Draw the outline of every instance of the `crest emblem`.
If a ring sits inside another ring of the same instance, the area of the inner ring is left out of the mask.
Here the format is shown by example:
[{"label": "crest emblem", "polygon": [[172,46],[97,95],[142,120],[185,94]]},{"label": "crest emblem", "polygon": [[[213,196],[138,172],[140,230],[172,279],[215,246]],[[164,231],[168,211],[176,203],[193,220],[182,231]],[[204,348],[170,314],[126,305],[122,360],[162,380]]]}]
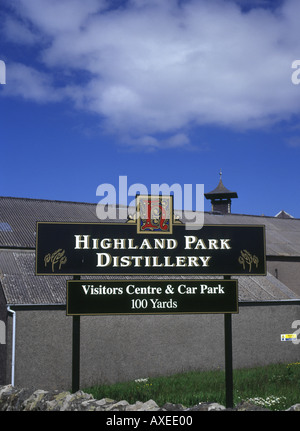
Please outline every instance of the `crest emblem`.
[{"label": "crest emblem", "polygon": [[136,199],[137,207],[137,233],[161,233],[172,234],[173,230],[173,196],[162,196],[142,195],[138,195]]}]

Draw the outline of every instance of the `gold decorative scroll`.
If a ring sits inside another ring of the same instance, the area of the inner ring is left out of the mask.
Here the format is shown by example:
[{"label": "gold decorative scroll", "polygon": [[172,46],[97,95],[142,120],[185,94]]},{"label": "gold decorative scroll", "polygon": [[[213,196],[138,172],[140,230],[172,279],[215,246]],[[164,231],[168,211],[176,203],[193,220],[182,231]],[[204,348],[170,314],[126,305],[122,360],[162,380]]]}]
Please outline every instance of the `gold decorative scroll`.
[{"label": "gold decorative scroll", "polygon": [[59,265],[58,268],[60,270],[62,265],[66,263],[67,262],[67,258],[65,255],[65,250],[61,249],[58,249],[51,254],[51,253],[49,253],[44,257],[45,267],[49,264],[47,263],[51,263],[52,272],[54,272],[55,268],[56,263],[57,264]]},{"label": "gold decorative scroll", "polygon": [[243,265],[243,269],[245,270],[248,264],[248,268],[249,272],[251,272],[253,268],[253,263],[256,267],[257,269],[259,261],[260,260],[256,257],[258,256],[253,255],[248,251],[244,249],[245,250],[241,250],[241,254],[238,259],[238,262]]}]

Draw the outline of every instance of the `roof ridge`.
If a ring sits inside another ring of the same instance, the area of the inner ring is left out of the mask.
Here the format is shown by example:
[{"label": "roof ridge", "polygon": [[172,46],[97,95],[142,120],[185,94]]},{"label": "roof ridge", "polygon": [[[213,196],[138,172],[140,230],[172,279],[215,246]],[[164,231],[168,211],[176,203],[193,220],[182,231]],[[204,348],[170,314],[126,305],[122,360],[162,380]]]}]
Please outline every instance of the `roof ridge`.
[{"label": "roof ridge", "polygon": [[93,203],[94,202],[85,202],[77,201],[59,200],[52,199],[38,198],[19,197],[9,196],[0,196],[0,199],[11,199],[22,200],[35,201],[48,202],[65,203],[87,205],[97,205],[97,202]]},{"label": "roof ridge", "polygon": [[[0,200],[3,199],[13,199],[17,200],[46,202],[59,203],[71,204],[82,205],[90,205],[94,206],[98,204],[98,202],[87,202],[77,201],[59,200],[40,198],[19,197],[11,196],[0,196]],[[204,211],[205,214],[217,215],[221,217],[222,216],[240,216],[247,217],[268,218],[274,218],[278,220],[289,220],[287,221],[296,220],[300,220],[300,218],[295,217],[287,218],[286,219],[277,217],[272,215],[265,215],[236,213],[220,214],[215,214],[211,211]],[[117,208],[121,207],[125,207],[125,205],[116,204]],[[195,212],[192,210],[188,210],[188,212]],[[173,211],[181,211],[176,209]],[[114,204],[110,204],[110,206],[112,205]]]}]

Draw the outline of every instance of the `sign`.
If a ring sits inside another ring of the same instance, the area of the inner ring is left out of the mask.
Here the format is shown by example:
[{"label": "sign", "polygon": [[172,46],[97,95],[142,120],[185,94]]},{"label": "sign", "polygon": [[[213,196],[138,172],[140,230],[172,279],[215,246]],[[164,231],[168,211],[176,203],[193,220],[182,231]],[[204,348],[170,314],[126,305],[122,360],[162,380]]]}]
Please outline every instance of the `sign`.
[{"label": "sign", "polygon": [[[56,223],[38,222],[36,233],[36,275],[71,275],[75,278],[79,275],[131,275],[146,274],[167,276],[190,275],[266,275],[265,230],[264,226],[220,225],[195,225],[195,229],[188,228],[179,222],[174,222],[172,196],[140,196],[136,198],[137,208],[135,221],[126,223]],[[227,407],[233,407],[232,339],[231,314],[238,313],[237,280],[198,280],[185,279],[175,280],[170,278],[162,280],[102,280],[67,280],[67,315],[73,316],[72,349],[72,392],[79,390],[80,372],[80,315],[159,314],[175,314],[224,313],[226,402]]]},{"label": "sign", "polygon": [[297,339],[297,334],[293,333],[294,334],[281,334],[281,341],[292,341]]},{"label": "sign", "polygon": [[172,232],[165,233],[151,231],[151,235],[145,231],[141,232],[136,223],[57,223],[37,222],[36,251],[36,275],[143,275],[147,274],[156,275],[266,275],[265,246],[265,233],[264,226],[250,225],[205,225],[200,229],[186,230],[184,224],[178,223],[173,223]]},{"label": "sign", "polygon": [[67,315],[102,315],[125,314],[187,314],[210,313],[238,313],[237,280],[170,280],[133,280],[129,281],[117,280],[85,280],[67,281]]}]

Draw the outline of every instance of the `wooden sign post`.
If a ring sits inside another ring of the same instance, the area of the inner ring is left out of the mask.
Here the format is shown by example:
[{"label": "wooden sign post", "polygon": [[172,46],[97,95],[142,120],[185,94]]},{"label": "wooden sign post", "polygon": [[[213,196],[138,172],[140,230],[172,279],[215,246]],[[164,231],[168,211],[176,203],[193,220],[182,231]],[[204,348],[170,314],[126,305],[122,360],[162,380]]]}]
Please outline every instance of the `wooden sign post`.
[{"label": "wooden sign post", "polygon": [[[232,348],[232,315],[233,314],[229,313],[224,315],[224,329],[225,351],[225,377],[226,399],[226,408],[233,408],[233,371]],[[224,277],[225,280],[229,280],[231,276],[226,276],[228,277]]]},{"label": "wooden sign post", "polygon": [[[74,315],[72,319],[72,393],[77,392],[80,388],[80,315]],[[79,280],[81,276],[74,276],[73,279],[75,280]]]}]

